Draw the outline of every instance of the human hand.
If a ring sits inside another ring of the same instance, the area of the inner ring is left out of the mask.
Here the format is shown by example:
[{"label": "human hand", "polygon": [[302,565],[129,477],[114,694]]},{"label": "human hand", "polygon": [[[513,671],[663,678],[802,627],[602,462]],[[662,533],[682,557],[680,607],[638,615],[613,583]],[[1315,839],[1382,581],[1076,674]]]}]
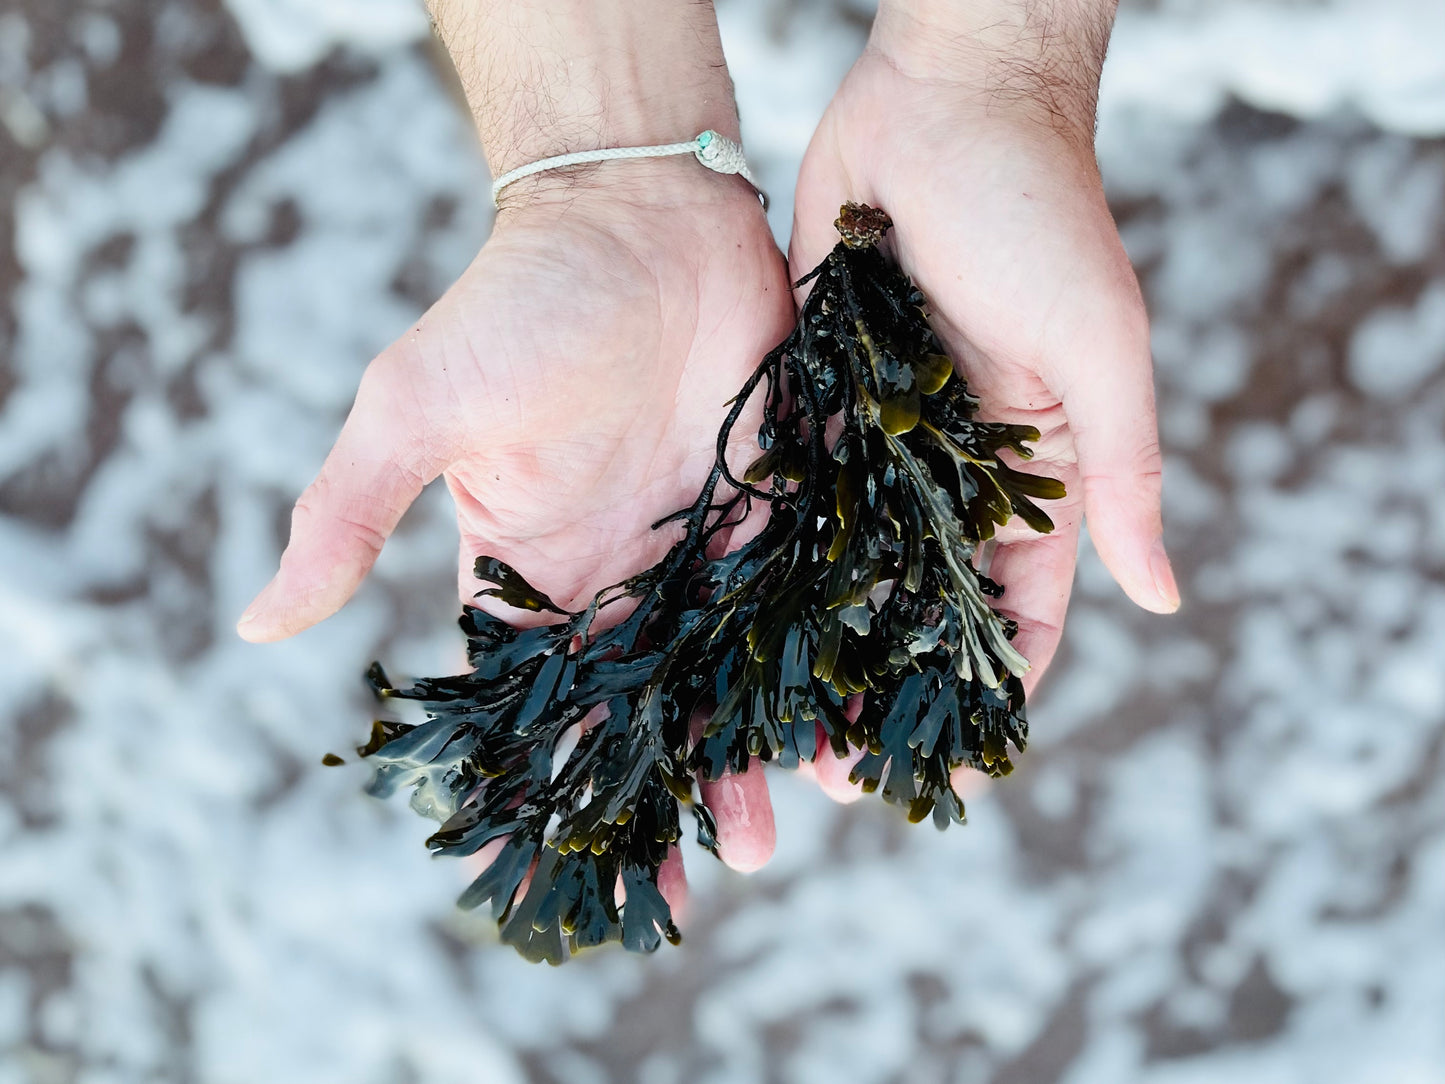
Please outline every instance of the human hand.
[{"label": "human hand", "polygon": [[[571,606],[654,563],[674,540],[675,529],[651,532],[650,523],[692,502],[713,464],[716,434],[726,406],[761,357],[791,326],[793,310],[784,266],[755,199],[743,185],[705,175],[688,177],[683,166],[642,186],[647,198],[621,197],[615,187],[560,190],[500,216],[491,238],[468,270],[420,321],[367,367],[352,412],[316,480],[298,501],[280,570],[241,620],[241,635],[260,642],[285,638],[334,613],[354,592],[396,524],[426,482],[441,474],[455,500],[460,538],[460,594],[470,604],[479,587],[471,568],[479,554],[499,556],[561,605]],[[708,804],[717,806],[722,856],[737,868],[754,869],[771,853],[771,814],[760,772],[709,785]],[[743,432],[736,466],[754,455],[753,434]]]},{"label": "human hand", "polygon": [[[981,401],[987,418],[1033,425],[1042,433],[1028,470],[1062,479],[1069,496],[1045,505],[1057,527],[1043,537],[1014,522],[1000,531],[989,574],[1007,587],[999,608],[1020,622],[1016,644],[1033,665],[1024,685],[1031,691],[1056,651],[1071,587],[1080,525],[1085,516],[1100,557],[1132,600],[1152,612],[1172,612],[1180,601],[1161,538],[1160,471],[1147,321],[1139,290],[1105,200],[1092,148],[1096,81],[1109,23],[1093,40],[1078,27],[1063,41],[975,13],[979,26],[943,32],[923,5],[900,2],[881,9],[868,47],[834,97],[807,152],[798,183],[790,262],[795,278],[813,267],[837,240],[830,224],[845,199],[881,206],[894,218],[892,240],[899,262],[928,298],[931,319]],[[847,795],[846,777],[819,763],[819,776],[830,793]],[[1026,23],[1021,3],[1001,3]]]},{"label": "human hand", "polygon": [[[252,641],[282,640],[335,613],[356,590],[405,510],[428,481],[443,476],[458,507],[461,599],[474,604],[473,561],[482,554],[500,558],[561,605],[571,606],[655,563],[681,528],[651,531],[652,522],[691,504],[714,463],[717,431],[730,401],[766,351],[787,334],[795,316],[784,265],[753,192],[739,180],[710,174],[689,158],[609,163],[578,173],[543,173],[507,189],[492,235],[471,266],[421,320],[368,366],[343,430],[315,481],[299,499],[278,573],[243,616],[238,631]],[[709,45],[701,11],[586,2],[564,21],[550,5],[434,4],[474,109],[495,172],[566,149],[668,142],[707,128],[737,132],[725,70],[686,61],[685,48]],[[737,869],[754,869],[772,853],[774,824],[761,772],[706,783],[702,795],[717,816],[719,856]],[[646,82],[671,76],[671,63],[689,80],[698,69],[722,84],[678,93]],[[630,54],[643,28],[668,61],[639,67]],[[675,853],[661,880],[675,906],[682,887]],[[740,424],[737,469],[755,454],[754,432]],[[501,616],[522,621],[536,616],[511,610]],[[536,86],[553,95],[541,110]]]}]

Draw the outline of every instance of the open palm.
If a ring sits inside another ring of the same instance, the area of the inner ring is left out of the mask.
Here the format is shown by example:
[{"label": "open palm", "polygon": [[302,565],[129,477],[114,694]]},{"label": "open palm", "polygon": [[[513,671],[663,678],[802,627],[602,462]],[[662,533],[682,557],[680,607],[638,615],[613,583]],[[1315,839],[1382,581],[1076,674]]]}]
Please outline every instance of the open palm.
[{"label": "open palm", "polygon": [[931,319],[991,418],[1034,425],[1042,434],[1030,470],[1058,477],[1069,495],[1046,506],[1057,528],[1045,537],[1013,524],[1002,530],[989,574],[1007,586],[1001,607],[1021,623],[1017,645],[1034,666],[1024,684],[1032,689],[1057,647],[1072,581],[1079,528],[1085,513],[1100,556],[1133,600],[1145,608],[1165,613],[1179,604],[1160,539],[1160,476],[1147,323],[1139,290],[1103,196],[1088,132],[1082,139],[1036,111],[1012,107],[942,80],[911,74],[895,58],[871,45],[835,96],[808,150],[798,183],[791,263],[796,275],[816,264],[833,243],[831,210],[847,199],[879,205],[893,216],[895,255],[928,299]]},{"label": "open palm", "polygon": [[[348,420],[317,478],[295,505],[291,536],[275,578],[254,602],[238,627],[248,639],[270,642],[294,634],[335,612],[354,592],[397,522],[427,482],[443,475],[456,503],[460,538],[460,592],[469,603],[479,586],[470,571],[478,554],[500,557],[561,605],[570,605],[655,563],[676,536],[649,526],[664,515],[691,504],[713,464],[717,432],[728,403],[763,354],[785,336],[794,318],[786,271],[754,196],[742,186],[703,174],[627,193],[580,187],[547,192],[500,215],[492,236],[471,266],[419,322],[368,366]],[[771,850],[771,817],[760,773],[713,783],[722,856],[738,867],[756,867]]]}]

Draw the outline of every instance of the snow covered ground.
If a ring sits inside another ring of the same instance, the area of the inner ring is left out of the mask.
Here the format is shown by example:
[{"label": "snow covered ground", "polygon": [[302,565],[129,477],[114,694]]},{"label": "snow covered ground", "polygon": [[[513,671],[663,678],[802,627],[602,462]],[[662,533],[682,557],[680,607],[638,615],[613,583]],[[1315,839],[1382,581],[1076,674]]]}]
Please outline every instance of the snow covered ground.
[{"label": "snow covered ground", "polygon": [[[458,870],[426,859],[421,821],[361,795],[356,769],[321,770],[319,755],[353,741],[369,717],[359,669],[380,655],[402,672],[438,672],[454,658],[452,542],[444,494],[423,498],[346,614],[281,647],[235,640],[230,623],[275,561],[289,508],[329,445],[365,361],[450,281],[487,235],[486,172],[433,66],[414,0],[125,0],[70,5],[14,0],[0,14],[0,720],[0,1083],[507,1082],[957,1082],[961,1084],[1438,1084],[1445,1081],[1445,205],[1445,8],[1436,0],[1164,1],[1125,7],[1106,72],[1099,139],[1102,168],[1154,317],[1170,540],[1187,605],[1174,620],[1134,612],[1086,553],[1063,652],[1032,712],[1036,741],[1014,777],[972,801],[966,830],[913,829],[871,802],[840,810],[794,779],[775,779],[781,842],[773,865],[748,880],[690,854],[695,906],[682,947],[646,960],[603,951],[556,970],[528,967],[452,906]],[[867,5],[846,0],[726,0],[719,6],[751,151],[776,199],[774,225],[786,237],[791,174],[831,87],[862,43]]]}]

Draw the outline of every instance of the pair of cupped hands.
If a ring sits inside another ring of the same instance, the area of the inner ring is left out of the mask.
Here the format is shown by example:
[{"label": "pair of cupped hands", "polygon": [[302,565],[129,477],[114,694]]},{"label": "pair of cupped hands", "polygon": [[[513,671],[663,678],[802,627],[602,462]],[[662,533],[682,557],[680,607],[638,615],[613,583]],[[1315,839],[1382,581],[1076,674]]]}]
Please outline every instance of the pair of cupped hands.
[{"label": "pair of cupped hands", "polygon": [[[854,66],[821,121],[798,175],[791,252],[783,260],[752,190],[739,179],[711,174],[686,157],[661,163],[608,162],[573,177],[546,177],[498,215],[492,235],[469,268],[424,317],[369,365],[334,449],[298,503],[278,573],[243,616],[238,631],[251,641],[282,640],[335,613],[358,588],[399,519],[426,484],[441,475],[455,500],[460,534],[460,593],[469,604],[479,587],[471,568],[481,553],[500,557],[560,604],[572,605],[654,563],[674,538],[649,524],[691,503],[712,466],[719,423],[746,376],[796,322],[793,282],[822,260],[838,240],[832,224],[845,199],[880,206],[893,217],[892,253],[926,295],[932,322],[991,419],[1034,425],[1041,434],[1030,469],[1061,479],[1068,496],[1046,504],[1056,530],[1037,536],[1015,521],[1002,530],[989,573],[1007,587],[999,608],[1019,621],[1016,644],[1033,665],[1024,683],[1031,690],[1058,646],[1084,518],[1099,556],[1131,599],[1149,611],[1170,612],[1180,602],[1161,539],[1160,471],[1147,321],[1137,283],[1105,201],[1088,131],[1030,103],[981,99],[872,45]],[[761,771],[707,783],[703,795],[717,815],[720,857],[739,870],[761,867],[774,849],[773,814]],[[854,797],[846,763],[825,752],[812,771],[823,790],[840,801]],[[757,453],[740,424],[736,466]],[[680,896],[680,870],[672,863],[663,887]]]}]

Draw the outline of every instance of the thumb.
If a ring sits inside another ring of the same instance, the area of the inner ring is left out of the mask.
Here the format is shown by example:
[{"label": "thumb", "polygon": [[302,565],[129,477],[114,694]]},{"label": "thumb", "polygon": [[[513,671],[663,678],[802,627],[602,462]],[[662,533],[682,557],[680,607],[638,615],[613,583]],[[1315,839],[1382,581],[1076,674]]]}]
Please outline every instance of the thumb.
[{"label": "thumb", "polygon": [[1161,493],[1161,466],[1147,325],[1141,311],[1137,320],[1126,321],[1095,341],[1096,359],[1077,357],[1073,377],[1063,389],[1062,401],[1075,442],[1083,486],[1084,511],[1091,538],[1102,561],[1129,597],[1140,606],[1155,613],[1172,613],[1180,606],[1180,596],[1162,538]]},{"label": "thumb", "polygon": [[408,378],[394,347],[369,366],[360,384],[353,407],[317,478],[300,497],[293,509],[290,538],[274,578],[249,606],[236,625],[239,635],[252,642],[273,642],[293,635],[332,615],[350,598],[376,560],[386,539],[427,482],[438,476],[454,457],[453,441],[432,431],[437,421],[427,415],[415,394],[405,394]]},{"label": "thumb", "polygon": [[[788,253],[789,272],[792,279],[797,280],[811,271],[828,256],[840,239],[834,223],[843,204],[849,201],[870,202],[866,194],[857,190],[851,179],[838,167],[835,135],[830,117],[825,116],[806,150],[795,187],[793,221]],[[806,287],[797,292],[799,301],[812,287]]]},{"label": "thumb", "polygon": [[[835,201],[830,198],[802,200],[797,203],[788,252],[788,268],[791,280],[797,281],[810,272],[827,257],[837,242],[838,236],[833,223],[845,199],[841,197]],[[799,304],[811,289],[811,284],[794,291]]]}]

